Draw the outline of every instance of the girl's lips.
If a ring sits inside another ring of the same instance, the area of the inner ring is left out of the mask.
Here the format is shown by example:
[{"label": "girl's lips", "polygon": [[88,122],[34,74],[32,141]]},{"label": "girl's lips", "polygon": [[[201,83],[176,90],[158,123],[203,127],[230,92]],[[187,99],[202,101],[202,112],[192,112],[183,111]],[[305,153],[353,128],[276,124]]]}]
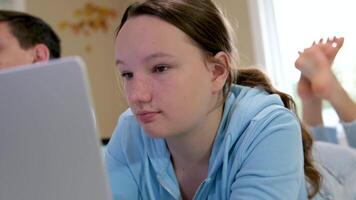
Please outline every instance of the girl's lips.
[{"label": "girl's lips", "polygon": [[158,112],[143,111],[136,114],[136,115],[139,121],[143,123],[149,123],[153,121],[154,121],[155,116],[160,113]]}]

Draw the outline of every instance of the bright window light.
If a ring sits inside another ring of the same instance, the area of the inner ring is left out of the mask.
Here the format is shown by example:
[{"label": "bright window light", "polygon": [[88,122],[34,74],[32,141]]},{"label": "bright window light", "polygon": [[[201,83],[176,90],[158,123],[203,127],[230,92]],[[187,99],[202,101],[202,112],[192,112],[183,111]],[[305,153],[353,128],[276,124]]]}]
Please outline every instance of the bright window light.
[{"label": "bright window light", "polygon": [[[262,49],[255,52],[258,64],[264,66],[278,88],[292,95],[296,100],[298,105],[300,103],[296,91],[296,85],[300,75],[299,71],[294,66],[294,62],[298,56],[298,52],[311,45],[314,41],[319,41],[320,37],[325,40],[329,37],[345,37],[344,45],[337,56],[333,66],[333,69],[341,83],[352,97],[356,100],[356,33],[354,25],[354,19],[356,19],[356,1],[344,0],[272,0],[268,1],[264,0],[251,0],[250,4],[251,20],[254,34],[255,48]],[[338,118],[329,105],[325,104],[323,113],[325,124],[329,125],[333,125],[338,122]]]}]

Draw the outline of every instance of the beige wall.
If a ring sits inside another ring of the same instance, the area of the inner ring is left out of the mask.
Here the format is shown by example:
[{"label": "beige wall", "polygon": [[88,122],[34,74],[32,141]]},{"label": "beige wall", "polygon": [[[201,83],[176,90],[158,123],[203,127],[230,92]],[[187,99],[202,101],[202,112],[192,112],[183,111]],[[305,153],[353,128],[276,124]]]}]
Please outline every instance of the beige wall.
[{"label": "beige wall", "polygon": [[220,5],[224,12],[227,16],[232,25],[235,30],[237,39],[237,45],[239,53],[240,58],[241,66],[248,66],[254,64],[254,60],[252,40],[250,20],[248,11],[247,2],[249,0],[215,0],[216,3]]},{"label": "beige wall", "polygon": [[[75,9],[82,8],[89,1],[83,0],[63,0],[59,1],[49,0],[28,0],[26,4],[26,9],[28,12],[41,17],[49,23],[56,31],[62,39],[62,56],[80,55],[88,65],[89,77],[91,84],[98,124],[102,137],[109,137],[113,130],[118,116],[126,107],[125,101],[121,98],[116,78],[114,60],[114,49],[113,45],[114,37],[114,31],[118,18],[109,23],[110,29],[105,33],[101,31],[95,32],[89,36],[77,35],[69,30],[59,30],[59,23],[64,20],[71,21],[76,21],[72,16]],[[90,1],[99,5],[111,8],[117,8],[116,10],[120,11],[120,5],[119,1],[111,0],[102,0],[98,1]],[[91,46],[91,51],[87,53],[86,49],[87,45]]]},{"label": "beige wall", "polygon": [[[80,55],[87,64],[96,110],[97,120],[103,138],[110,137],[116,123],[118,115],[127,108],[125,101],[122,97],[115,72],[114,57],[114,48],[113,44],[114,38],[114,30],[118,22],[123,10],[132,0],[91,0],[92,3],[114,9],[120,14],[114,21],[110,21],[109,25],[109,29],[107,33],[100,32],[92,33],[89,37],[76,35],[68,30],[60,30],[58,25],[60,21],[73,19],[72,15],[75,9],[81,8],[90,1],[82,0],[63,0],[59,1],[51,0],[27,0],[26,7],[27,12],[41,17],[53,26],[58,33],[62,40],[62,50],[63,56]],[[253,58],[250,29],[247,10],[246,0],[221,0],[217,3],[221,5],[236,28],[238,24],[237,35],[238,41],[237,45],[240,53],[241,61],[242,65],[249,65],[253,63]],[[91,46],[91,52],[86,51],[87,44]]]}]

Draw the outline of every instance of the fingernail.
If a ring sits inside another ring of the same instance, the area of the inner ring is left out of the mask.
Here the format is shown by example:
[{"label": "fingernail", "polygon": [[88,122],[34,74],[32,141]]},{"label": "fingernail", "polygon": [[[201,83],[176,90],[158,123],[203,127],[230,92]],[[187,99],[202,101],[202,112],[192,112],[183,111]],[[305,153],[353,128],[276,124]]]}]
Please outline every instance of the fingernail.
[{"label": "fingernail", "polygon": [[333,42],[331,46],[334,48],[336,48],[337,47],[337,43],[335,42]]}]

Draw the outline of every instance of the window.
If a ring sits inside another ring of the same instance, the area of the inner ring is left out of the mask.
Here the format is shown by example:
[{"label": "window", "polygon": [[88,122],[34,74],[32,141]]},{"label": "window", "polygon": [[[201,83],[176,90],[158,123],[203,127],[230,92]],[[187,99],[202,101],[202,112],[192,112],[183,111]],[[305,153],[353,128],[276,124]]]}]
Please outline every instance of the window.
[{"label": "window", "polygon": [[[300,107],[296,91],[296,85],[300,75],[299,71],[295,69],[294,62],[298,56],[298,52],[311,45],[313,41],[317,41],[322,37],[324,38],[336,36],[345,38],[345,42],[343,47],[336,58],[333,67],[334,72],[349,94],[356,100],[356,33],[353,26],[356,15],[353,8],[356,8],[356,2],[347,0],[272,0],[268,1],[264,0],[251,0],[249,3],[251,18],[253,36],[255,43],[253,48],[259,50],[255,52],[258,64],[264,66],[271,77],[274,83],[277,88],[292,95],[296,101],[299,108]],[[335,125],[338,121],[337,115],[329,105],[325,104],[323,114],[324,120],[326,125]]]}]

